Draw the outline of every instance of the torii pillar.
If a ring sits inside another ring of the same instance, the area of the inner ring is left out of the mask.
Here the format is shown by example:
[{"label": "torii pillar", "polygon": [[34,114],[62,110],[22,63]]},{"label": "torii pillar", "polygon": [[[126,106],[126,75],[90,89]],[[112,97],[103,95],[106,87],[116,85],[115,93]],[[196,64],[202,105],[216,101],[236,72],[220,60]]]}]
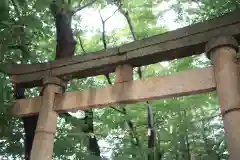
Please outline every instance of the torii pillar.
[{"label": "torii pillar", "polygon": [[227,140],[227,147],[229,154],[229,160],[239,160],[240,156],[240,81],[239,68],[237,62],[237,58],[236,54],[238,50],[238,44],[234,37],[230,36],[223,36],[219,37],[215,37],[206,44],[205,52],[206,50],[207,55],[211,60],[213,65],[216,84],[216,89],[219,101],[222,116],[224,125],[225,133]]},{"label": "torii pillar", "polygon": [[43,94],[41,102],[41,106],[40,110],[36,129],[32,148],[31,153],[31,160],[52,160],[53,149],[54,145],[54,139],[57,127],[57,121],[58,115],[54,110],[53,112],[55,96],[58,93],[62,93],[63,91],[63,87],[66,87],[66,82],[56,77],[50,77],[43,80]]}]

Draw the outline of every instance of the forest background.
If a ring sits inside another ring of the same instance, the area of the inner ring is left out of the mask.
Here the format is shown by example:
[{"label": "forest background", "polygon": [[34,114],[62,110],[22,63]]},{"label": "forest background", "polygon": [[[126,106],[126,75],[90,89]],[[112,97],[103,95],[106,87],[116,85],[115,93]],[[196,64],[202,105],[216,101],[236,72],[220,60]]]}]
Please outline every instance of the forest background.
[{"label": "forest background", "polygon": [[[76,42],[75,55],[80,55],[115,47],[127,43],[145,38],[226,14],[240,8],[239,0],[151,0],[46,0],[0,0],[0,63],[40,63],[54,60],[56,55],[56,28],[55,19],[56,13],[61,12],[66,15]],[[58,118],[58,129],[54,149],[54,159],[58,160],[87,159],[101,159],[118,160],[122,159],[175,160],[223,160],[228,159],[222,121],[215,92],[211,93],[170,99],[149,101],[150,106],[145,102],[123,106],[100,109],[96,109],[71,113],[71,117]],[[22,120],[11,115],[11,108],[14,104],[13,87],[7,75],[0,72],[0,159],[24,159],[24,133]],[[210,65],[209,61],[204,54],[188,57],[181,59],[149,65],[141,68],[143,78],[159,75],[166,75],[192,68],[200,68]],[[91,87],[102,86],[114,81],[114,72],[108,79],[103,75],[70,81],[66,91],[82,90]],[[27,89],[26,96],[31,97],[39,95],[39,88]],[[90,140],[93,136],[97,141],[99,146],[91,146]],[[140,78],[135,67],[134,79]],[[149,127],[149,114],[153,121],[152,126]],[[149,134],[154,133],[152,139]],[[153,139],[151,147],[149,145]]]}]

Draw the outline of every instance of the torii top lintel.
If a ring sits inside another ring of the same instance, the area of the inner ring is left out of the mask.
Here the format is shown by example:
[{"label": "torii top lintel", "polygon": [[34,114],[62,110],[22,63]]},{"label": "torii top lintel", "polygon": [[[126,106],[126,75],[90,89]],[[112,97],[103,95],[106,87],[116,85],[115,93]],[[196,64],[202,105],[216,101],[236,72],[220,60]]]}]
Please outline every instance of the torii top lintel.
[{"label": "torii top lintel", "polygon": [[133,67],[151,64],[158,62],[200,54],[204,52],[204,46],[206,42],[213,37],[221,35],[233,35],[240,43],[240,10],[238,10],[228,14],[214,19],[191,25],[183,28],[147,38],[145,39],[122,45],[122,46],[80,56],[76,56],[69,58],[51,61],[46,63],[38,64],[4,64],[4,72],[12,77],[12,83],[18,84],[24,87],[31,87],[40,86],[44,77],[47,76],[55,76],[59,77],[66,76],[70,76],[70,78],[80,78],[99,75],[109,73],[114,71],[117,65],[125,63],[131,64]]}]

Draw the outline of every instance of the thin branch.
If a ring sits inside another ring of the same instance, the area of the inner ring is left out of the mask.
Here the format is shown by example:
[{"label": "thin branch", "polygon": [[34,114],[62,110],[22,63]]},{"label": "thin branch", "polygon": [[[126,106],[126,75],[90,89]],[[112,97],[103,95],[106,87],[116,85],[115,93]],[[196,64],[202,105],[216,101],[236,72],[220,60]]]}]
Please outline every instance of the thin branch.
[{"label": "thin branch", "polygon": [[104,20],[100,11],[99,9],[98,13],[99,12],[100,19],[101,17],[102,27],[102,40],[104,47],[104,49],[107,49],[107,45],[105,31],[105,22],[110,19],[114,14],[115,16],[115,13],[120,9],[118,8],[112,13],[113,14]]},{"label": "thin branch", "polygon": [[109,74],[105,74],[106,78],[107,78],[108,84],[112,85],[112,84]]},{"label": "thin branch", "polygon": [[122,13],[126,19],[129,26],[129,28],[131,32],[132,36],[135,42],[137,39],[136,32],[134,30],[133,24],[129,15],[128,11],[124,11],[122,7],[120,5],[119,9],[120,13]]},{"label": "thin branch", "polygon": [[84,54],[86,53],[85,49],[84,48],[83,43],[80,36],[78,37],[80,46]]},{"label": "thin branch", "polygon": [[104,20],[105,22],[116,14],[116,13],[120,8],[119,7],[112,13],[113,14]]},{"label": "thin branch", "polygon": [[121,8],[119,7],[112,13],[113,14],[104,20],[101,14],[100,10],[98,11],[100,15],[100,17],[103,23],[104,22],[105,22],[116,14],[116,12]]},{"label": "thin branch", "polygon": [[104,49],[107,49],[107,46],[105,34],[105,22],[106,22],[103,18],[99,9],[99,14],[101,19],[102,25],[102,40],[104,47]]},{"label": "thin branch", "polygon": [[11,0],[12,4],[14,7],[14,9],[16,13],[18,18],[20,18],[20,12],[16,2],[14,1],[16,0]]},{"label": "thin branch", "polygon": [[20,45],[9,45],[8,48],[10,49],[14,49],[12,50],[17,49],[18,49],[22,51],[22,46]]},{"label": "thin branch", "polygon": [[110,108],[115,109],[113,110],[120,112],[118,113],[127,114],[125,112],[116,108],[111,106]]},{"label": "thin branch", "polygon": [[142,72],[141,67],[138,67],[137,70],[139,77],[139,79],[142,79]]},{"label": "thin branch", "polygon": [[192,121],[189,123],[198,123],[204,121],[211,121],[209,120],[213,119],[217,117],[220,117],[220,119],[222,114],[220,113],[213,115],[209,117],[204,117],[204,118]]},{"label": "thin branch", "polygon": [[94,0],[82,6],[80,5],[74,8],[72,12],[72,16],[73,15],[79,11],[91,5],[97,1],[98,0]]}]

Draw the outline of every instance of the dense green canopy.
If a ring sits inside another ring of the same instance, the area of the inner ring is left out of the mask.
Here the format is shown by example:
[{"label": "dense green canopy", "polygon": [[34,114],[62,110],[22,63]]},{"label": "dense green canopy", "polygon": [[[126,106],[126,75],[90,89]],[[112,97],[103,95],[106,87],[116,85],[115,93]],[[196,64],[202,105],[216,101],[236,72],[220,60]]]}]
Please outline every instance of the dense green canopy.
[{"label": "dense green canopy", "polygon": [[[54,60],[56,51],[56,29],[53,14],[59,9],[68,15],[76,42],[75,55],[78,55],[113,47],[136,40],[141,39],[194,23],[225,14],[239,8],[240,1],[234,0],[204,0],[200,1],[194,0],[100,0],[93,1],[85,0],[37,0],[0,0],[0,63],[39,63]],[[154,152],[163,154],[161,160],[224,160],[228,158],[223,127],[215,92],[211,93],[185,97],[151,101],[153,111],[155,135],[155,145]],[[102,157],[109,159],[147,159],[148,147],[148,131],[147,108],[146,102],[117,107],[115,108],[93,109],[93,117],[87,120],[94,124],[94,133],[97,137]],[[7,75],[0,72],[0,158],[5,157],[9,159],[22,159],[24,153],[23,138],[24,134],[22,121],[12,115],[10,111],[14,101],[12,85]],[[91,155],[87,149],[89,133],[84,132],[87,122],[82,120],[86,112],[79,111],[71,117],[59,118],[58,129],[54,149],[54,159],[90,159]],[[168,62],[158,63],[142,67],[144,77],[170,74],[190,68],[197,68],[204,67],[210,64],[208,60],[204,55],[194,56]],[[81,90],[85,88],[104,85],[108,83],[104,75],[77,80],[72,80],[69,84],[67,91]],[[39,95],[39,88],[27,89],[27,97]],[[139,78],[137,72],[134,72],[134,80]],[[134,143],[136,136],[139,141],[138,146]],[[128,121],[132,123],[134,127],[130,129]],[[114,73],[109,77],[114,81]],[[126,112],[121,111],[124,106]]]}]

